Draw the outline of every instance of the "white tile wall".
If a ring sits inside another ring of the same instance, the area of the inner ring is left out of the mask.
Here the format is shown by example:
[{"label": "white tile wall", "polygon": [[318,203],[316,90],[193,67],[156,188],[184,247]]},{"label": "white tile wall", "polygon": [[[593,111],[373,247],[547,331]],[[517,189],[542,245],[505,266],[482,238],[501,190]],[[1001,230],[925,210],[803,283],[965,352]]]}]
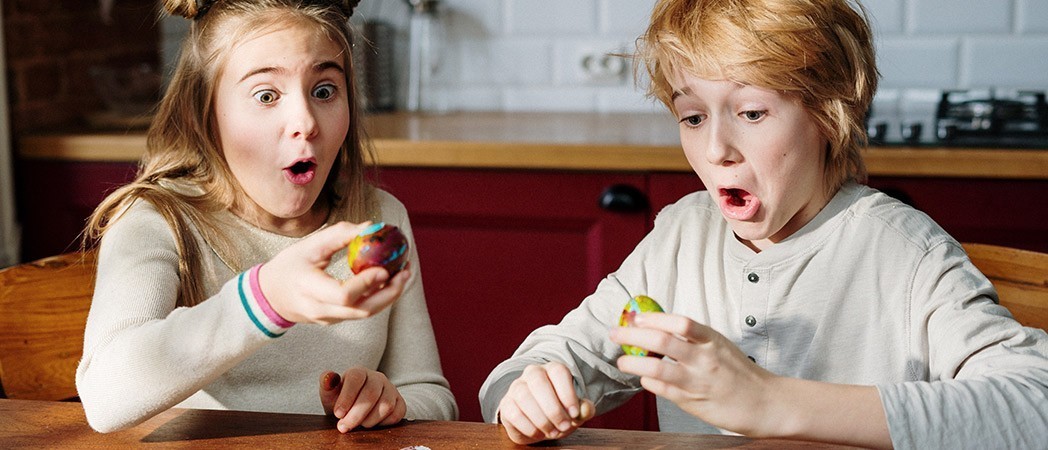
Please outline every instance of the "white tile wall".
[{"label": "white tile wall", "polygon": [[909,17],[909,29],[915,34],[948,34],[955,35],[961,33],[1007,33],[1011,31],[1014,6],[1014,0],[908,0],[907,5],[907,13]]},{"label": "white tile wall", "polygon": [[1034,34],[1041,33],[1048,33],[1048,1],[1042,0],[1019,0],[1016,14],[1019,18],[1018,23],[1018,31],[1021,33],[1030,33]]},{"label": "white tile wall", "polygon": [[506,10],[506,32],[512,34],[553,36],[592,35],[596,30],[598,10],[596,0],[503,0]]},{"label": "white tile wall", "polygon": [[[643,88],[635,84],[629,62],[616,74],[586,72],[581,61],[585,56],[632,50],[636,37],[643,32],[654,0],[440,0],[439,66],[425,90],[424,107],[435,110],[588,111],[651,111],[663,108],[643,96]],[[925,110],[935,104],[942,89],[987,88],[1048,90],[1048,0],[864,0],[874,31],[882,80],[875,107],[884,110],[897,110],[902,114]],[[381,19],[397,27],[398,49],[406,49],[408,8],[404,0],[364,0],[353,20]],[[165,37],[175,40],[184,27],[165,25]],[[164,43],[165,54],[176,52],[178,45]],[[406,91],[405,76],[401,76],[402,91]],[[407,62],[400,56],[402,71]]]}]

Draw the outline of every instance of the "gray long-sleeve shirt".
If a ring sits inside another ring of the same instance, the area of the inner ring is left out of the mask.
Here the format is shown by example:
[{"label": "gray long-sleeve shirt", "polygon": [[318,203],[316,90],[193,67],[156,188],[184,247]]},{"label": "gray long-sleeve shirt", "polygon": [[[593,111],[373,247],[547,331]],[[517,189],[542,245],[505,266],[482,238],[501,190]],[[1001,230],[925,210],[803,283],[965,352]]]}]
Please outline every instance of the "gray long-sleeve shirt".
[{"label": "gray long-sleeve shirt", "polygon": [[[850,183],[808,224],[788,238],[757,254],[739,242],[706,192],[692,193],[659,213],[654,228],[614,274],[634,295],[645,294],[655,299],[669,312],[687,316],[720,332],[763,367],[777,375],[829,382],[878,386],[893,443],[898,448],[1043,448],[1048,442],[1048,335],[1042,330],[1022,327],[997,303],[993,286],[970,262],[960,245],[925,215],[868,187]],[[619,371],[614,364],[623,351],[607,337],[629,296],[614,280],[607,279],[559,324],[535,329],[510,359],[495,367],[479,393],[485,419],[493,422],[499,401],[527,364],[561,361],[571,369],[580,394],[595,402],[599,413],[615,408],[641,389],[637,378]],[[718,431],[659,398],[660,428],[664,431],[709,433]]]},{"label": "gray long-sleeve shirt", "polygon": [[[455,401],[440,368],[436,345],[424,298],[417,253],[412,245],[409,255],[413,276],[396,303],[373,317],[328,325],[296,324],[277,339],[266,335],[254,323],[245,308],[251,300],[241,296],[237,273],[269,259],[301,238],[284,237],[255,227],[225,212],[220,212],[243,267],[233,269],[208,246],[204,246],[203,272],[207,299],[193,307],[176,307],[179,259],[171,229],[150,203],[138,201],[108,231],[100,247],[96,287],[86,327],[83,357],[76,372],[77,387],[90,425],[101,432],[131,427],[172,406],[192,408],[323,414],[318,392],[320,375],[329,369],[341,374],[350,367],[362,366],[383,372],[401,393],[407,404],[407,418],[452,420],[458,417]],[[389,194],[378,190],[379,219],[398,226],[413,241],[405,207]],[[350,276],[344,249],[334,255],[327,272],[340,280]]]}]

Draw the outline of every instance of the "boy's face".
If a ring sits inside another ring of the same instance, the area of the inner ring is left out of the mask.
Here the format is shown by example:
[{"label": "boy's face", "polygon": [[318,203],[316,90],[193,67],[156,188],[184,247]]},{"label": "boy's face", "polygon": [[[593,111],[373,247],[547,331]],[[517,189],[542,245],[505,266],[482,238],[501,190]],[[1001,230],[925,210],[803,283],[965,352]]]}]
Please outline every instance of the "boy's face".
[{"label": "boy's face", "polygon": [[269,230],[291,235],[311,231],[325,221],[327,210],[316,202],[349,129],[349,94],[340,46],[299,25],[260,33],[234,47],[218,80],[215,95],[215,110],[221,148],[232,172],[250,200],[248,205],[239,205],[237,213]]},{"label": "boy's face", "polygon": [[681,143],[687,158],[739,239],[757,252],[788,237],[809,222],[828,202],[824,169],[824,153],[828,143],[797,98],[773,91],[728,81],[710,81],[683,72],[669,77],[673,92],[673,104],[678,114]]}]

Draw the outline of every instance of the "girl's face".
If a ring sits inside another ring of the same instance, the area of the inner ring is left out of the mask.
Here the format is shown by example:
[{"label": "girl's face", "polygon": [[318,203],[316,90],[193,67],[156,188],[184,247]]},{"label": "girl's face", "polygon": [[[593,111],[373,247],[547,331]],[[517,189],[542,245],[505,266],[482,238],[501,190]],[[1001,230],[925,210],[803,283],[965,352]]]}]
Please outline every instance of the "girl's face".
[{"label": "girl's face", "polygon": [[728,81],[710,81],[683,72],[669,78],[673,91],[673,104],[678,114],[681,142],[687,159],[706,187],[738,238],[757,252],[788,237],[809,222],[828,202],[823,158],[828,142],[819,132],[816,125],[796,98],[773,91]]},{"label": "girl's face", "polygon": [[214,105],[221,148],[233,174],[247,195],[247,204],[237,205],[235,213],[267,230],[291,236],[303,236],[323,225],[328,212],[326,203],[317,201],[349,129],[349,101],[342,47],[301,25],[257,33],[233,48],[217,83]]}]

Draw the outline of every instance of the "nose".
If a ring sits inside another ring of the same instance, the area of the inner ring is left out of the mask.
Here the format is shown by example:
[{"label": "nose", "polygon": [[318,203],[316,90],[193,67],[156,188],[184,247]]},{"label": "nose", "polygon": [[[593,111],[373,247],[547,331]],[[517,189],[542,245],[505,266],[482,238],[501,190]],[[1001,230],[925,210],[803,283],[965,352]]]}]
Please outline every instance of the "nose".
[{"label": "nose", "polygon": [[316,115],[312,105],[307,96],[298,101],[290,102],[288,110],[288,118],[286,128],[287,134],[294,139],[311,139],[317,134],[318,130]]},{"label": "nose", "polygon": [[726,165],[732,165],[739,162],[740,155],[735,146],[736,135],[736,131],[730,121],[713,118],[709,122],[706,150],[705,155],[709,163],[719,166]]}]

